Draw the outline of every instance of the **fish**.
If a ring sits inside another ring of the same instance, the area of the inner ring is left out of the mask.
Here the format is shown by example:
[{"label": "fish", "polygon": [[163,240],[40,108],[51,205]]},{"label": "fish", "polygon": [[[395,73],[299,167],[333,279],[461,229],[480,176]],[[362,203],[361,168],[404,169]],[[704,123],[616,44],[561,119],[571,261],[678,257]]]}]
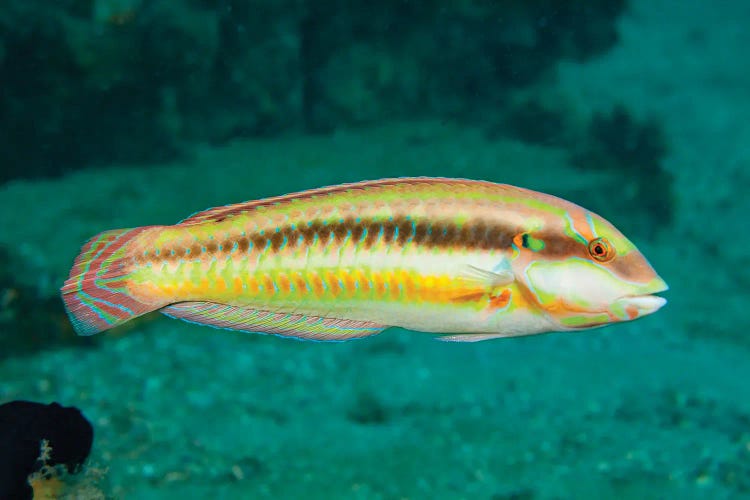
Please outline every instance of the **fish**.
[{"label": "fish", "polygon": [[152,311],[193,323],[237,331],[265,333],[300,339],[334,341],[373,336],[390,327],[437,334],[442,341],[467,342],[552,332],[576,331],[634,320],[656,312],[667,302],[660,294],[669,288],[634,244],[604,218],[567,200],[520,187],[478,180],[415,176],[348,183],[208,209],[176,223],[105,231],[91,238],[83,247],[60,291],[73,328],[81,335],[94,335]]}]

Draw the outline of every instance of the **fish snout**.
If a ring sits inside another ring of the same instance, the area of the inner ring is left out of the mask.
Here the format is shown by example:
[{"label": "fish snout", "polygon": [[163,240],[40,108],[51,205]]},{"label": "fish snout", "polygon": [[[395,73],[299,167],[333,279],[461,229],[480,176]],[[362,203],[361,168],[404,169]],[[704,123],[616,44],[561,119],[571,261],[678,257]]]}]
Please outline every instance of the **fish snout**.
[{"label": "fish snout", "polygon": [[668,302],[665,298],[654,294],[660,293],[666,291],[669,287],[661,278],[656,277],[648,286],[638,290],[636,294],[622,296],[611,303],[610,308],[612,313],[624,320],[631,320],[654,313],[663,307]]}]

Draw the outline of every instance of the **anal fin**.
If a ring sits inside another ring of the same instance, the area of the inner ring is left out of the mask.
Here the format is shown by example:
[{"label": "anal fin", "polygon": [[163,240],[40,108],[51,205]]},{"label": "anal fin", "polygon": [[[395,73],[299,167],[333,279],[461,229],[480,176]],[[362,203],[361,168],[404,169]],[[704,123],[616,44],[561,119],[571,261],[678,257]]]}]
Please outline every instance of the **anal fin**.
[{"label": "anal fin", "polygon": [[165,315],[191,322],[236,331],[266,333],[303,339],[326,341],[337,341],[365,337],[379,333],[388,326],[370,322],[273,312],[210,302],[181,302],[166,307],[161,310]]}]

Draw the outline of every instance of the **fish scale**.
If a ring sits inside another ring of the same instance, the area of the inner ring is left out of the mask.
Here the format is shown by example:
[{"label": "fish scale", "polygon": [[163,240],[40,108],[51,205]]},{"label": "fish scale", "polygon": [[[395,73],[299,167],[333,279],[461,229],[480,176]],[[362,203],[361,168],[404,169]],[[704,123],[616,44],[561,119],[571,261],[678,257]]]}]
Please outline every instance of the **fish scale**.
[{"label": "fish scale", "polygon": [[[155,226],[108,232],[89,241],[62,289],[66,306],[78,333],[93,334],[155,309],[188,321],[232,329],[268,332],[297,337],[335,340],[371,334],[390,326],[440,333],[467,334],[476,338],[537,333],[563,327],[551,311],[569,307],[563,297],[551,305],[546,290],[524,281],[542,265],[552,265],[557,273],[578,258],[602,273],[600,279],[619,284],[617,272],[634,269],[643,275],[629,280],[653,287],[661,281],[629,241],[604,220],[565,200],[524,189],[490,182],[433,178],[404,178],[348,184],[216,208],[194,214],[175,226]],[[606,232],[617,245],[618,258],[606,268],[592,258],[588,244]],[[586,325],[587,317],[579,315],[566,324]],[[120,297],[124,308],[115,307]]]}]

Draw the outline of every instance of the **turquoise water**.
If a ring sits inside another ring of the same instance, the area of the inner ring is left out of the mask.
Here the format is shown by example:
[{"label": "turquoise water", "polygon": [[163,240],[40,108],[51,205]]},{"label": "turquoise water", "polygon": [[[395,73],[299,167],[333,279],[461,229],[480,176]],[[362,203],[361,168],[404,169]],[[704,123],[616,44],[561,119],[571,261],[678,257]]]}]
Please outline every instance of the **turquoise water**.
[{"label": "turquoise water", "polygon": [[[335,2],[127,2],[10,2],[0,9],[0,69],[7,84],[0,100],[1,147],[6,159],[0,183],[0,403],[20,399],[79,407],[95,428],[94,446],[85,471],[68,481],[89,498],[398,498],[537,499],[750,498],[750,346],[746,306],[750,291],[745,232],[750,184],[749,68],[740,62],[750,38],[745,26],[750,8],[740,1],[711,5],[663,0],[569,4],[509,2],[501,8],[470,2],[384,2],[381,10]],[[440,343],[428,334],[391,329],[371,339],[329,344],[219,331],[153,315],[124,328],[86,339],[72,334],[57,293],[81,244],[98,230],[173,223],[200,209],[343,182],[413,175],[465,177],[508,183],[551,193],[593,209],[627,233],[670,286],[666,308],[647,318],[598,330],[461,344]]]}]

